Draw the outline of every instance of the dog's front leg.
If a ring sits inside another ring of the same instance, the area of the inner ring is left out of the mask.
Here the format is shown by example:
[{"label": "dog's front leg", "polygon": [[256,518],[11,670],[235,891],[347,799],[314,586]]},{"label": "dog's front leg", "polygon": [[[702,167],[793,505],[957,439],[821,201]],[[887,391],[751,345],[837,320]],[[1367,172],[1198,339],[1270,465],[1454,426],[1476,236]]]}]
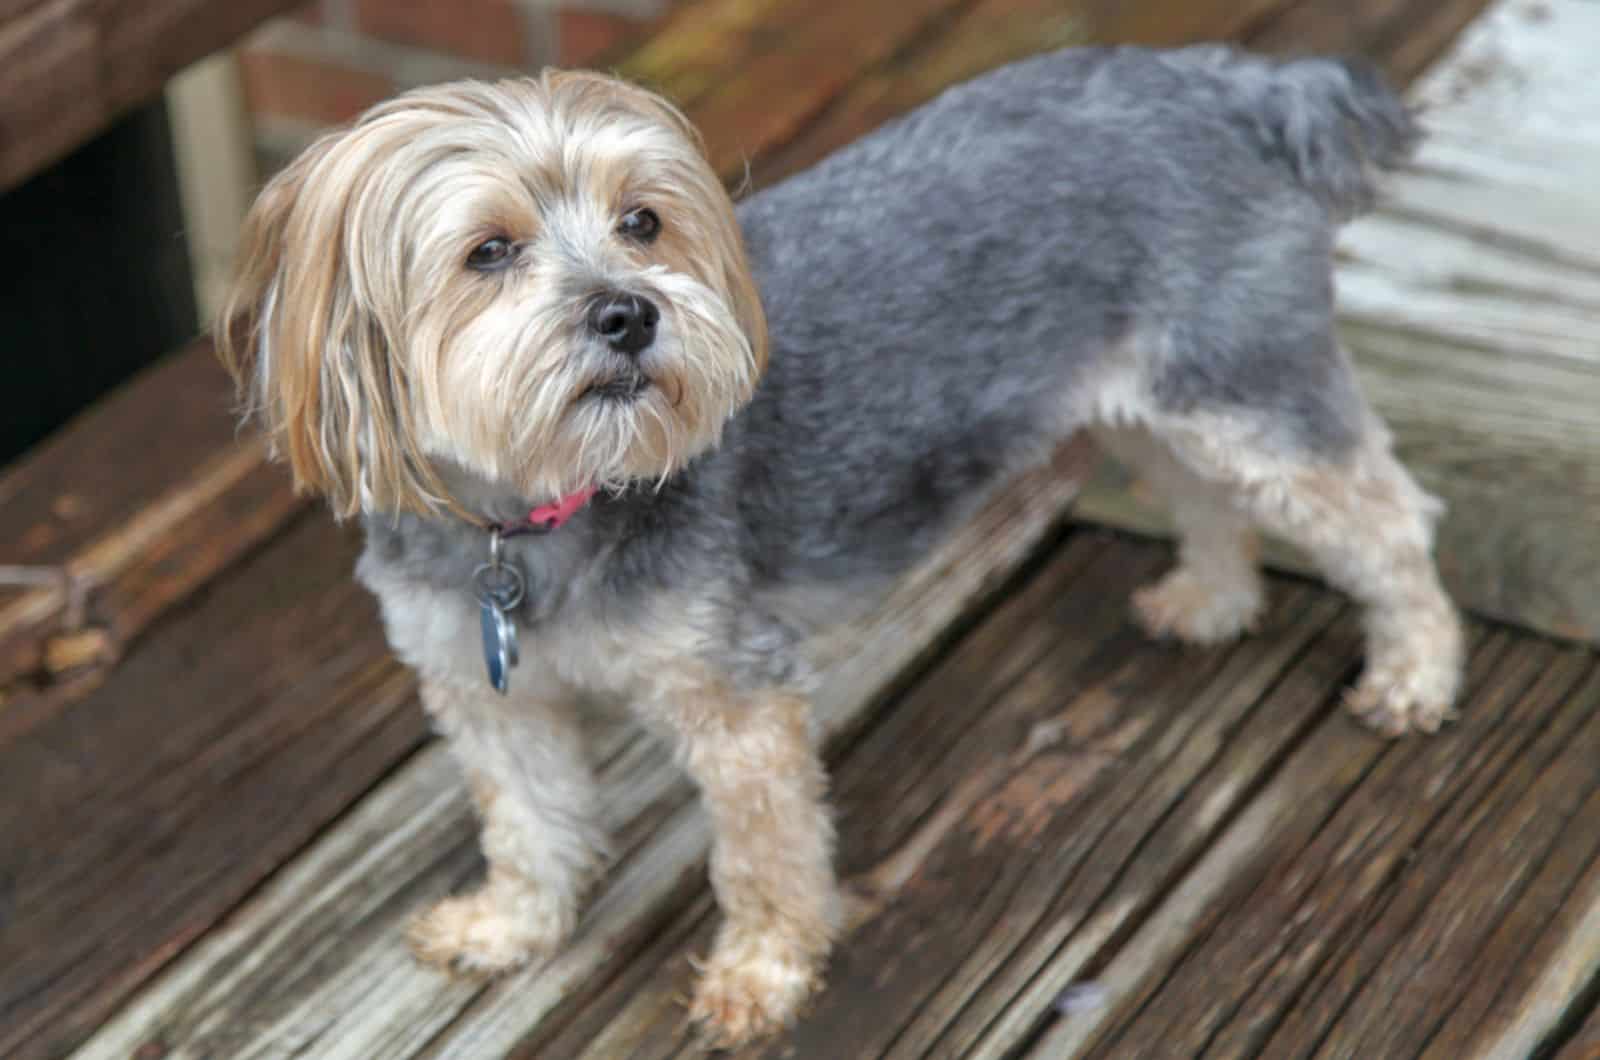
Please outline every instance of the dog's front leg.
[{"label": "dog's front leg", "polygon": [[717,1045],[735,1045],[790,1023],[816,985],[839,924],[839,905],[832,866],[833,828],[824,800],[825,776],[812,736],[809,701],[786,690],[738,693],[721,684],[700,685],[668,708],[682,762],[699,787],[714,827],[709,873],[724,918],[696,988],[689,1015]]},{"label": "dog's front leg", "polygon": [[480,817],[482,850],[488,862],[487,879],[477,890],[444,899],[414,920],[409,934],[413,950],[422,960],[462,972],[493,973],[511,969],[562,944],[575,927],[583,895],[604,860],[604,837],[598,826],[595,785],[583,751],[579,722],[569,705],[503,697],[483,683],[423,678],[422,698],[461,764]]}]

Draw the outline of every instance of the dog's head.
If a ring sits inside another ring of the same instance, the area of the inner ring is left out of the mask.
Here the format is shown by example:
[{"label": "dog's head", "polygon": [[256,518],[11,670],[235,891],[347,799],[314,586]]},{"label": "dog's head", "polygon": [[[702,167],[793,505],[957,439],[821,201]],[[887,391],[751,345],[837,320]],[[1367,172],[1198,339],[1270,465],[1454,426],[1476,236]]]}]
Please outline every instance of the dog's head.
[{"label": "dog's head", "polygon": [[302,487],[325,495],[342,516],[362,509],[427,511],[451,504],[438,470],[451,463],[530,498],[558,497],[585,488],[661,479],[716,442],[729,416],[748,400],[766,360],[765,322],[729,198],[707,163],[696,132],[675,108],[642,89],[593,73],[549,72],[533,80],[445,85],[415,91],[372,109],[351,127],[323,137],[265,187],[245,223],[239,274],[217,320],[217,349]]}]

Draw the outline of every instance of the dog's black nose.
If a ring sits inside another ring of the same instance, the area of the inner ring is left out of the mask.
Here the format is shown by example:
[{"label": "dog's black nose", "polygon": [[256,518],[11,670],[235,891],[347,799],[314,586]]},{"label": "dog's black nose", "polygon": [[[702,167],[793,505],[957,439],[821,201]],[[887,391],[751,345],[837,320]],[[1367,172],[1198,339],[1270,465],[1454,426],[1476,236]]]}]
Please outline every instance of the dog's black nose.
[{"label": "dog's black nose", "polygon": [[610,293],[594,299],[588,314],[588,325],[593,332],[606,340],[613,350],[628,356],[635,356],[648,347],[654,338],[660,314],[655,304],[646,298],[634,294]]}]

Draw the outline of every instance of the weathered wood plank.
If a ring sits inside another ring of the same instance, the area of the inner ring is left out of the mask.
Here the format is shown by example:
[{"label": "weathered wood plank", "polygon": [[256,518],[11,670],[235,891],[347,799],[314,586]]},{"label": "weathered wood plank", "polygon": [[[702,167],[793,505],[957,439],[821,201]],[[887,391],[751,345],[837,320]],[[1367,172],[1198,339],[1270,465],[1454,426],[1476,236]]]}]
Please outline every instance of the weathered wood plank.
[{"label": "weathered wood plank", "polygon": [[14,187],[107,127],[130,108],[158,93],[167,79],[183,67],[231,43],[261,21],[294,7],[294,0],[236,0],[222,5],[191,0],[41,0],[27,5],[14,4],[0,26],[0,192]]},{"label": "weathered wood plank", "polygon": [[1060,0],[978,0],[950,17],[948,25],[858,77],[793,138],[771,150],[753,154],[751,165],[755,185],[763,187],[818,161],[891,118],[929,100],[945,88],[1003,64],[1059,47],[1097,42],[1122,42],[1161,45],[1238,36],[1267,13],[1281,9],[1295,0],[1252,0],[1246,3],[1213,2],[1173,5],[1094,2],[1064,3]]},{"label": "weathered wood plank", "polygon": [[[1072,1056],[1071,1048],[1049,1032],[1062,1030],[1054,1003],[1066,988],[1081,981],[1096,981],[1101,1004],[1067,1020],[1067,1030],[1082,1031],[1084,1020],[1102,1020],[1131,986],[1120,978],[1122,968],[1181,950],[1187,945],[1205,899],[1232,884],[1235,859],[1259,852],[1275,818],[1302,813],[1300,837],[1314,833],[1329,807],[1328,793],[1320,790],[1322,783],[1349,783],[1385,752],[1386,744],[1357,734],[1336,710],[1300,715],[1302,726],[1313,725],[1311,735],[1255,775],[1271,778],[1258,792],[1253,790],[1200,858],[1158,893],[1160,902],[1133,922],[1125,920],[1118,936],[1096,925],[1107,913],[1100,909],[1088,923],[1025,938],[1005,969],[983,988],[993,1007],[962,1020],[965,1036],[950,1038],[978,1056],[1011,1055],[1044,1037],[1046,1044],[1033,1052],[1042,1056]],[[1306,672],[1316,657],[1309,654],[1300,659],[1268,701],[1310,697],[1314,706],[1329,706],[1328,672],[1319,678]],[[1473,688],[1491,671],[1505,644],[1490,640],[1474,656]],[[1167,821],[1148,842],[1158,862],[1174,822]],[[1226,791],[1251,777],[1222,766],[1218,781]],[[1141,875],[1139,861],[1150,861],[1151,854],[1139,851],[1133,866],[1110,865],[1107,871]],[[1345,643],[1354,626],[1348,618],[1325,644]],[[1113,904],[1110,913],[1125,917],[1126,913]],[[941,1048],[936,1055],[951,1055],[951,1050]]]},{"label": "weathered wood plank", "polygon": [[[679,937],[683,948],[635,957],[629,983],[610,984],[565,1027],[541,1028],[538,1037],[521,1045],[526,1055],[611,1055],[648,1056],[651,1049],[672,1051],[683,1016],[678,993],[688,980],[666,975],[664,964],[686,973],[687,954],[704,951],[705,934],[694,926],[711,918],[704,915],[709,903],[698,902],[675,914],[665,933]],[[978,643],[964,644],[955,653],[970,660],[984,655],[1003,660],[992,649],[1015,637],[1023,660],[1047,651],[1058,640],[1082,658],[1097,641],[1095,630],[1114,608],[1099,590],[1109,581],[1103,559],[1108,552],[1101,542],[1082,536],[1032,580],[1023,596],[1011,600],[973,635]],[[928,762],[937,762],[970,731],[984,704],[1022,674],[1027,662],[985,670],[951,665],[947,657],[919,682],[917,687],[940,687],[960,706],[937,715],[905,708],[921,694],[915,691],[856,745],[842,752],[846,764],[865,746],[880,749],[874,760],[899,768],[909,747],[921,748]],[[842,810],[841,831],[850,837],[865,829],[914,827],[920,807],[926,807],[931,797],[922,785],[908,784],[896,788],[901,801],[886,800],[871,808],[883,816],[855,814],[856,797],[849,789],[859,774],[847,764],[834,775],[835,800]],[[885,746],[901,748],[900,759],[880,757]],[[893,872],[878,877],[888,886],[894,886]],[[880,774],[889,783],[899,774]],[[1075,609],[1068,600],[1086,605]],[[620,1009],[626,1018],[614,1019]]]},{"label": "weathered wood plank", "polygon": [[[304,507],[304,500],[292,494],[280,470],[265,465],[263,441],[228,444],[170,493],[157,496],[122,523],[109,523],[105,533],[62,565],[75,591],[87,594],[86,627],[64,625],[69,590],[60,583],[36,588],[0,607],[0,692],[10,693],[0,705],[0,743],[6,742],[96,687],[129,646],[159,616],[280,529],[284,521]],[[58,646],[88,639],[93,646],[92,654],[59,658]],[[26,688],[36,678],[43,687]]]},{"label": "weathered wood plank", "polygon": [[730,70],[715,92],[701,97],[689,112],[705,139],[712,168],[727,182],[736,186],[743,177],[747,161],[790,139],[861,72],[884,60],[935,21],[958,10],[967,0],[911,0],[894,4],[829,4],[793,8],[804,15],[792,25],[776,30],[780,45],[742,70]]},{"label": "weathered wood plank", "polygon": [[[466,1056],[495,1055],[589,978],[622,959],[651,931],[662,910],[687,897],[681,886],[704,852],[705,832],[697,817],[677,816],[621,867],[589,916],[582,936],[551,965],[495,985],[482,995],[416,964],[402,946],[399,918],[409,911],[407,904],[368,906],[376,877],[382,894],[403,892],[413,905],[455,886],[473,846],[462,799],[426,811],[452,815],[453,828],[438,827],[393,853],[398,860],[386,867],[367,864],[346,877],[320,869],[295,877],[289,895],[273,888],[264,907],[246,909],[221,931],[222,942],[207,942],[85,1049],[85,1055],[118,1055],[147,1044],[152,1022],[164,1049],[245,1057],[310,1046],[320,1055],[361,1057],[407,1051],[429,1041],[447,1053]],[[855,640],[860,652],[837,670],[822,703],[826,723],[837,732],[876,701],[898,673],[913,665],[959,610],[986,594],[1053,524],[1081,472],[1082,447],[1063,453],[1064,464],[998,497],[958,539],[898,588],[893,602]],[[682,801],[688,790],[659,749],[647,747],[617,758],[602,772],[611,829],[636,828],[640,817]],[[326,854],[320,846],[305,860],[321,866],[362,848],[346,844],[350,828],[340,828]],[[402,788],[442,782],[438,766],[417,764],[390,782]],[[309,966],[303,957],[311,939],[346,939]],[[399,797],[399,813],[415,813],[420,798],[413,793]],[[217,975],[242,957],[251,954],[243,976]],[[390,1000],[379,1007],[364,1000],[376,989]],[[271,937],[264,940],[240,923],[252,920]],[[362,837],[382,825],[364,825],[354,831]]]},{"label": "weathered wood plank", "polygon": [[[1392,179],[1382,209],[1343,233],[1338,274],[1342,327],[1369,395],[1392,426],[1402,457],[1451,510],[1440,527],[1438,555],[1448,586],[1461,603],[1483,613],[1576,639],[1600,639],[1600,388],[1600,253],[1600,217],[1589,186],[1600,162],[1600,123],[1594,120],[1592,87],[1600,78],[1600,58],[1587,43],[1600,35],[1600,12],[1592,4],[1562,0],[1541,5],[1538,22],[1519,4],[1497,8],[1415,89],[1432,132],[1414,167]],[[1087,491],[1079,510],[1093,518],[1140,530],[1161,530],[1165,520],[1115,472],[1105,472]],[[1277,549],[1270,558],[1298,568],[1299,558]]]},{"label": "weathered wood plank", "polygon": [[[1594,1005],[1589,1014],[1569,1037],[1555,1044],[1559,1047],[1551,1055],[1554,1060],[1596,1060],[1600,1055],[1600,1005]],[[1591,995],[1590,1000],[1592,1005],[1594,1000]]]},{"label": "weathered wood plank", "polygon": [[0,749],[0,772],[14,797],[0,802],[0,879],[5,881],[0,960],[0,1056],[57,1055],[97,1024],[126,993],[211,925],[422,740],[424,725],[407,671],[389,659],[371,600],[349,577],[354,542],[321,519],[297,526],[147,638],[119,669],[115,680]]},{"label": "weathered wood plank", "polygon": [[982,0],[953,16],[947,28],[866,72],[818,112],[814,120],[791,139],[751,158],[752,184],[763,188],[816,162],[892,118],[927,101],[947,87],[999,65],[1053,48],[1086,42],[1089,38],[1082,18],[1056,0]]},{"label": "weathered wood plank", "polygon": [[1401,83],[1410,82],[1444,52],[1456,35],[1486,8],[1490,0],[1441,0],[1432,4],[1409,4],[1401,0],[1362,0],[1340,5],[1300,1],[1265,18],[1254,28],[1254,41],[1266,50],[1293,54],[1313,48],[1322,52],[1366,55],[1379,62],[1389,76]]},{"label": "weathered wood plank", "polygon": [[[1546,861],[1511,911],[1501,919],[1480,958],[1467,965],[1460,999],[1420,1055],[1428,1060],[1451,1060],[1456,1057],[1475,1056],[1508,1060],[1537,1055],[1541,1044],[1553,1035],[1600,971],[1600,837],[1593,824],[1600,811],[1600,795],[1592,790],[1583,806],[1569,816]],[[1563,807],[1565,796],[1551,799],[1551,808]],[[1485,875],[1501,871],[1496,865],[1485,868]]]},{"label": "weathered wood plank", "polygon": [[[0,473],[0,541],[6,542],[7,563],[61,564],[108,529],[128,520],[151,496],[165,493],[193,469],[197,455],[218,453],[236,434],[231,385],[203,342],[161,360],[107,396]],[[0,603],[18,594],[7,588]]]},{"label": "weathered wood plank", "polygon": [[[123,1057],[156,1043],[174,1055],[250,1056],[312,1047],[321,1055],[393,1055],[403,1037],[418,1049],[481,990],[480,986],[439,976],[411,960],[402,945],[402,921],[422,903],[461,885],[478,862],[470,806],[444,746],[433,744],[403,766],[330,833],[205,940],[86,1046],[81,1055]],[[640,817],[650,817],[657,845],[645,859],[629,847],[571,949],[540,971],[524,998],[535,1011],[558,1001],[568,982],[625,955],[632,934],[647,927],[628,914],[678,886],[672,873],[657,872],[663,859],[697,857],[681,847],[704,841],[703,826],[677,812],[688,790],[661,750],[629,730],[603,732],[596,748],[612,797],[603,808],[606,826],[622,834]],[[379,1011],[387,1018],[362,1025],[357,1015]],[[373,1005],[372,991],[380,990],[394,1005]]]},{"label": "weathered wood plank", "polygon": [[[1026,755],[997,763],[992,749],[936,788],[957,809],[954,826],[941,812],[930,815],[928,828],[966,838],[948,858],[935,855],[880,921],[849,940],[830,974],[828,991],[791,1041],[769,1050],[771,1055],[924,1057],[928,1055],[1015,1055],[1063,987],[1084,974],[1100,974],[1104,955],[1141,918],[1141,906],[1156,899],[1237,806],[1252,815],[1253,772],[1294,789],[1274,806],[1280,815],[1310,799],[1296,764],[1314,761],[1323,779],[1346,783],[1387,750],[1335,715],[1318,729],[1315,750],[1279,769],[1296,732],[1322,715],[1355,641],[1347,623],[1319,643],[1347,645],[1329,656],[1289,653],[1259,678],[1293,666],[1240,726],[1235,702],[1214,720],[1218,702],[1243,689],[1228,674],[1200,676],[1202,722],[1159,738],[1187,752],[1149,771],[1134,759],[1113,765],[1115,785],[1099,792],[1079,774],[1059,787],[1030,776]],[[654,988],[618,1001],[591,1055],[678,1055],[660,1043],[669,1029]],[[1073,726],[1069,755],[1090,757],[1107,751],[1076,729],[1100,724],[1109,699],[1123,718],[1149,689],[1114,673],[1107,686],[1040,680],[1040,686],[1077,692],[1059,717]],[[1190,906],[1159,930],[1137,934],[1156,955],[1181,950],[1198,910]],[[983,859],[980,847],[1020,822],[1023,850],[1007,849],[1000,861],[966,876],[966,865]],[[1138,1047],[1117,1046],[1106,1055],[1192,1055],[1179,1039],[1159,1038]],[[1244,834],[1226,833],[1234,857],[1253,855],[1268,835],[1258,819]],[[1235,873],[1229,865],[1212,866],[1198,873],[1205,889],[1220,889]],[[650,979],[683,988],[684,952]],[[1483,677],[1501,656],[1502,642],[1491,642],[1475,659],[1475,676]],[[1505,674],[1515,690],[1537,676],[1539,659]],[[1046,746],[1030,729],[1012,721],[1019,746]],[[1047,1039],[1041,1057],[1071,1056],[1056,1039]],[[561,1039],[575,1050],[590,1027]],[[930,997],[918,992],[918,981],[938,987]],[[1215,738],[1209,725],[1220,724],[1228,740]],[[878,792],[871,807],[895,804]],[[1062,871],[1076,857],[1083,865]]]},{"label": "weathered wood plank", "polygon": [[[949,830],[944,773],[951,750],[970,740],[995,701],[1046,656],[1059,665],[1084,664],[1103,644],[1106,629],[1115,628],[1128,579],[1150,571],[1157,558],[1152,554],[1130,556],[1098,535],[1078,534],[1015,594],[917,681],[916,690],[853,743],[837,737],[830,742],[846,765],[834,776],[834,801],[842,812],[841,831],[850,841],[844,854],[846,873],[863,860],[850,854],[859,839],[863,847],[896,850],[866,873],[852,873],[864,914],[886,903],[907,884],[932,846]],[[696,901],[674,915],[661,940],[628,963],[628,975],[589,1000],[573,999],[567,1021],[549,1021],[518,1046],[517,1055],[651,1055],[647,1047],[672,1052],[683,1011],[674,990],[661,988],[665,967],[674,964],[673,983],[685,984],[689,955],[704,949],[703,921],[710,920],[710,897],[701,883]],[[858,789],[874,779],[892,791],[874,798]],[[913,747],[924,768],[905,772],[906,756]],[[913,708],[910,703],[930,701],[929,689],[938,689],[936,709]],[[948,778],[949,786],[973,788],[958,775]],[[942,775],[936,783],[926,780],[929,768]],[[616,1019],[625,1006],[627,1019]]]},{"label": "weathered wood plank", "polygon": [[[1125,949],[1112,957],[1103,980],[1112,986],[1113,1008],[1103,1020],[1068,1019],[1042,1042],[1041,1055],[1137,1056],[1157,1042],[1181,1055],[1254,1056],[1260,1049],[1307,1051],[1339,1045],[1337,1055],[1410,1056],[1431,1024],[1418,1009],[1448,1000],[1471,956],[1421,955],[1410,957],[1407,985],[1383,995],[1391,1038],[1360,1045],[1346,1037],[1323,1037],[1345,994],[1365,990],[1362,974],[1337,968],[1355,952],[1375,963],[1385,952],[1406,951],[1415,938],[1405,934],[1421,903],[1452,920],[1469,908],[1475,880],[1482,894],[1499,892],[1499,870],[1465,871],[1461,865],[1493,791],[1504,791],[1532,773],[1543,758],[1532,739],[1548,721],[1547,735],[1567,733],[1593,713],[1594,695],[1574,710],[1562,706],[1563,697],[1594,668],[1591,655],[1523,641],[1471,701],[1463,727],[1443,740],[1397,745],[1362,763],[1340,760],[1341,776],[1313,768],[1312,757],[1326,750],[1315,737],[1257,802],[1277,807],[1276,820],[1250,820],[1248,844],[1224,841]],[[1454,940],[1468,950],[1483,921],[1459,925]],[[1492,856],[1516,863],[1543,846],[1530,841],[1528,851],[1508,852],[1495,843]],[[1206,878],[1226,883],[1203,895]],[[1292,789],[1294,800],[1275,800]],[[1173,934],[1179,916],[1185,930]]]},{"label": "weathered wood plank", "polygon": [[96,90],[94,69],[97,44],[92,24],[83,18],[82,0],[46,0],[9,17],[0,28],[0,69],[4,69],[4,105],[0,112],[0,191],[9,190],[55,159],[61,158],[110,123]]},{"label": "weathered wood plank", "polygon": [[783,46],[787,30],[805,17],[805,8],[785,0],[693,0],[675,5],[666,23],[647,41],[615,63],[617,73],[666,95],[682,108],[689,109],[707,95],[717,90],[729,71],[745,67],[759,55]]},{"label": "weathered wood plank", "polygon": [[[0,540],[7,541],[6,562],[63,568],[86,595],[85,631],[63,627],[65,596],[60,585],[0,590],[0,746],[96,688],[114,663],[159,615],[262,543],[305,507],[280,471],[266,466],[260,440],[237,438],[230,385],[203,342],[167,358],[115,392],[0,475]],[[93,653],[67,666],[49,657],[56,644],[92,637]]]},{"label": "weathered wood plank", "polygon": [[[1340,734],[1324,726],[1290,759],[1190,873],[1124,946],[1092,966],[1082,961],[1059,961],[1017,1002],[1024,1010],[1083,974],[1093,974],[1107,999],[1100,1009],[1046,1022],[1046,1034],[1035,1034],[1035,1054],[1069,1058],[1097,1044],[1110,1056],[1138,1048],[1138,1040],[1114,1037],[1137,1015],[1159,1013],[1150,996],[1169,964],[1179,964],[1194,945],[1227,936],[1215,929],[1213,909],[1243,902],[1254,889],[1303,889],[1319,879],[1315,871],[1274,876],[1259,868],[1258,858],[1291,857],[1310,840],[1322,858],[1359,877],[1368,866],[1363,842],[1376,830],[1380,838],[1390,830],[1386,821],[1355,814],[1333,829],[1349,790],[1389,759],[1412,759],[1415,745],[1333,746]],[[1474,715],[1489,726],[1533,678],[1536,665],[1509,665],[1498,656],[1504,643],[1480,646],[1474,657]],[[1212,983],[1220,992],[1210,1011],[1224,1016],[1233,1010],[1226,992],[1254,982],[1253,976],[1214,966]],[[1278,946],[1292,938],[1306,947],[1337,946],[1350,935],[1293,934],[1294,918],[1279,916],[1269,927],[1282,934]],[[1463,750],[1447,741],[1429,741],[1430,757],[1447,752],[1452,760],[1437,772],[1445,776]],[[1385,876],[1380,865],[1364,880],[1369,891]],[[1395,801],[1409,801],[1409,791],[1389,791]],[[1208,997],[1196,1001],[1205,1010]]]},{"label": "weathered wood plank", "polygon": [[[1563,889],[1573,882],[1574,867],[1564,861],[1579,858],[1578,871],[1594,856],[1594,820],[1575,817],[1600,788],[1600,682],[1592,677],[1581,687],[1560,687],[1574,670],[1570,654],[1553,665],[1534,693],[1541,698],[1532,711],[1513,713],[1515,759],[1492,784],[1471,792],[1469,798],[1435,811],[1423,840],[1402,852],[1408,861],[1380,915],[1364,925],[1359,946],[1326,981],[1298,1001],[1292,1018],[1315,1027],[1309,1036],[1298,1023],[1282,1028],[1284,1042],[1322,1040],[1318,1055],[1416,1055],[1463,1001],[1463,987],[1482,976],[1497,989],[1507,984],[1509,966],[1521,950],[1529,923],[1542,923],[1553,911],[1527,886],[1549,859]],[[1493,929],[1505,924],[1512,929],[1503,949],[1489,949]],[[1514,1029],[1536,1040],[1553,1027],[1553,1021]],[[1462,1057],[1481,1055],[1473,1043],[1463,1041]],[[1591,966],[1600,954],[1592,950],[1584,956]],[[1560,856],[1556,844],[1565,838],[1568,845]]]}]

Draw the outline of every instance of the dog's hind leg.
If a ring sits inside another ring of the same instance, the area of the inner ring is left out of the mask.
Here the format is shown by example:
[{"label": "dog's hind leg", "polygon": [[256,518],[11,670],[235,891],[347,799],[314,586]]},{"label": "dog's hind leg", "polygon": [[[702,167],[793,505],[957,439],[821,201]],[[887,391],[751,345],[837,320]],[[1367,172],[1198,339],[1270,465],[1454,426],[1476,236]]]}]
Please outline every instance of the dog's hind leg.
[{"label": "dog's hind leg", "polygon": [[1178,460],[1162,442],[1142,427],[1096,427],[1093,434],[1102,447],[1161,495],[1170,508],[1179,536],[1179,563],[1161,579],[1136,591],[1132,599],[1134,617],[1152,637],[1171,636],[1195,644],[1216,644],[1254,629],[1266,600],[1256,562],[1256,541],[1247,515],[1234,505],[1227,488],[1201,477]]},{"label": "dog's hind leg", "polygon": [[1151,435],[1189,472],[1227,494],[1234,508],[1263,529],[1304,550],[1330,582],[1348,593],[1365,608],[1366,669],[1347,699],[1352,711],[1379,731],[1395,736],[1410,730],[1435,731],[1451,714],[1462,667],[1463,637],[1458,617],[1441,587],[1431,554],[1434,521],[1442,506],[1420,488],[1393,455],[1388,430],[1363,403],[1355,419],[1359,425],[1353,442],[1331,451],[1285,443],[1285,425],[1252,410],[1156,415],[1150,422]]}]

